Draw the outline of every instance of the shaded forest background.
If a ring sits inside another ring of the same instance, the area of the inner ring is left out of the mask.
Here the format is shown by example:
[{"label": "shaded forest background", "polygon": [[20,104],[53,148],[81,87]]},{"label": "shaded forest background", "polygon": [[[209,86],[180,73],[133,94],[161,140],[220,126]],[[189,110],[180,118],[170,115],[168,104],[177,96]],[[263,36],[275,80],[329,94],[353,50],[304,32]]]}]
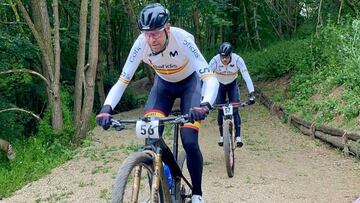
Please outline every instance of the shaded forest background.
[{"label": "shaded forest background", "polygon": [[[155,1],[111,0],[83,0],[79,1],[59,0],[0,0],[0,139],[8,141],[1,145],[5,152],[0,154],[0,196],[7,196],[27,183],[44,175],[52,168],[71,158],[76,152],[76,147],[85,143],[87,134],[94,126],[94,116],[101,106],[106,94],[117,79],[131,47],[139,32],[136,23],[136,15],[147,4]],[[278,88],[264,88],[274,100],[283,103],[287,110],[309,120],[358,131],[360,127],[360,2],[355,0],[185,0],[181,1],[165,0],[160,2],[170,10],[172,25],[183,28],[195,36],[196,42],[206,59],[210,60],[216,53],[218,46],[225,41],[230,41],[245,61],[252,77],[258,83],[284,81]],[[116,110],[123,111],[142,106],[147,98],[147,94],[139,94],[128,89]],[[153,73],[146,65],[140,65],[132,81],[146,78],[152,82]],[[6,152],[8,148],[7,142],[11,143],[16,152],[16,159],[9,161]]]}]

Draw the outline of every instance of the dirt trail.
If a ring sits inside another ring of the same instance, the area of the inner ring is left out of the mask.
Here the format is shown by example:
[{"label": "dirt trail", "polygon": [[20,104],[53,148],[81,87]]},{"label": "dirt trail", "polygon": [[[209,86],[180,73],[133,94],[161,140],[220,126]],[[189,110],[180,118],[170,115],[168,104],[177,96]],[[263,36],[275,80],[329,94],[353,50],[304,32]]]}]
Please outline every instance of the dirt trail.
[{"label": "dirt trail", "polygon": [[[328,146],[299,133],[269,114],[267,110],[262,105],[255,105],[241,110],[242,122],[242,132],[245,143],[244,147],[236,150],[236,158],[235,177],[227,178],[222,149],[217,146],[217,136],[216,113],[212,112],[206,121],[202,125],[200,141],[204,159],[203,188],[204,196],[208,203],[225,202],[324,202],[352,202],[360,197],[360,162],[354,158],[346,158],[339,152]],[[131,135],[132,131],[127,130],[120,133],[113,131],[104,132],[100,127],[93,130],[92,140],[87,147],[80,149],[78,155],[72,160],[55,169],[47,176],[26,186],[13,194],[13,196],[0,202],[108,202],[115,175],[122,160],[126,157],[125,153],[130,151],[142,142],[134,139]],[[122,114],[128,117],[137,117],[142,114],[142,110],[135,110]]]}]

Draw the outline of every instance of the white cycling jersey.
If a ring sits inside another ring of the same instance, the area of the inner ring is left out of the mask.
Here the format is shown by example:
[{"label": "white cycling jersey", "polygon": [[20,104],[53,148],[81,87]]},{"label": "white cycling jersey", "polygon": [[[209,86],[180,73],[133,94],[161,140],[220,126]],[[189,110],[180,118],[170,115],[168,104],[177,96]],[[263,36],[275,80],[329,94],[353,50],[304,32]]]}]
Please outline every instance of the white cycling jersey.
[{"label": "white cycling jersey", "polygon": [[176,27],[170,27],[169,41],[167,47],[162,53],[155,55],[152,53],[151,49],[146,41],[145,35],[141,33],[133,45],[118,81],[111,89],[104,103],[110,105],[114,109],[118,102],[120,101],[121,97],[139,65],[141,61],[142,61],[150,65],[161,78],[169,82],[178,82],[183,80],[196,71],[203,83],[204,96],[201,102],[208,102],[212,105],[216,99],[217,91],[212,91],[218,88],[219,85],[217,79],[209,68],[207,62],[196,46],[193,35],[192,35],[184,30]]},{"label": "white cycling jersey", "polygon": [[249,93],[254,91],[254,86],[244,61],[240,56],[232,52],[231,56],[231,60],[229,64],[228,65],[224,65],[220,59],[220,55],[218,54],[212,58],[209,64],[210,65],[210,69],[214,72],[216,77],[220,83],[225,85],[230,83],[237,79],[238,73],[239,70],[241,74],[246,83]]}]

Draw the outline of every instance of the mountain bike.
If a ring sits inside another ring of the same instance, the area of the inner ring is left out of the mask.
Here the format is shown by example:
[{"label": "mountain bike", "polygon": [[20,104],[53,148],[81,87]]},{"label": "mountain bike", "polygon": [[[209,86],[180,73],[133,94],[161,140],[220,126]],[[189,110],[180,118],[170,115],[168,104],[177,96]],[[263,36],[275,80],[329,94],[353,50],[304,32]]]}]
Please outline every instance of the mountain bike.
[{"label": "mountain bike", "polygon": [[234,176],[235,156],[234,151],[236,147],[235,142],[235,127],[233,119],[233,108],[236,107],[240,109],[250,104],[246,103],[248,102],[243,102],[241,103],[232,103],[218,104],[214,106],[218,109],[222,109],[224,113],[223,118],[223,144],[225,159],[225,163],[228,176],[228,177],[232,177]]},{"label": "mountain bike", "polygon": [[[186,153],[182,150],[178,154],[178,142],[180,126],[188,121],[188,115],[177,115],[175,116],[161,118],[145,117],[134,119],[124,119],[118,120],[112,119],[112,126],[118,131],[125,129],[125,125],[132,124],[136,124],[136,136],[140,139],[145,139],[145,145],[141,147],[138,151],[130,154],[123,162],[118,172],[112,192],[112,203],[130,202],[173,203],[181,203],[191,201],[192,185],[185,177],[182,172],[186,158]],[[173,139],[173,150],[171,151],[156,128],[166,123],[170,124],[174,126]],[[167,177],[164,171],[166,165],[170,170],[171,177]]]}]

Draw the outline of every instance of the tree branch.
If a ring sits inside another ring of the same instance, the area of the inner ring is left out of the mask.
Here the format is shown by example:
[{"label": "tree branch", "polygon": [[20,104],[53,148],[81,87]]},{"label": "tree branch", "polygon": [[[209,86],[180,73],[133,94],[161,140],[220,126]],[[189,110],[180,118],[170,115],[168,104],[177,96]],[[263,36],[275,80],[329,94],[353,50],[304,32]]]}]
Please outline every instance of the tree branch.
[{"label": "tree branch", "polygon": [[28,73],[39,76],[46,84],[50,89],[50,84],[49,82],[44,76],[37,72],[32,70],[26,69],[14,69],[16,70],[12,70],[2,71],[1,70],[0,75],[12,73],[16,73],[19,72],[24,73]]},{"label": "tree branch", "polygon": [[30,111],[24,110],[26,109],[16,108],[7,108],[9,109],[0,110],[0,114],[1,113],[9,111],[19,111],[27,113],[34,117],[38,120],[40,121],[41,119],[39,116]]}]

